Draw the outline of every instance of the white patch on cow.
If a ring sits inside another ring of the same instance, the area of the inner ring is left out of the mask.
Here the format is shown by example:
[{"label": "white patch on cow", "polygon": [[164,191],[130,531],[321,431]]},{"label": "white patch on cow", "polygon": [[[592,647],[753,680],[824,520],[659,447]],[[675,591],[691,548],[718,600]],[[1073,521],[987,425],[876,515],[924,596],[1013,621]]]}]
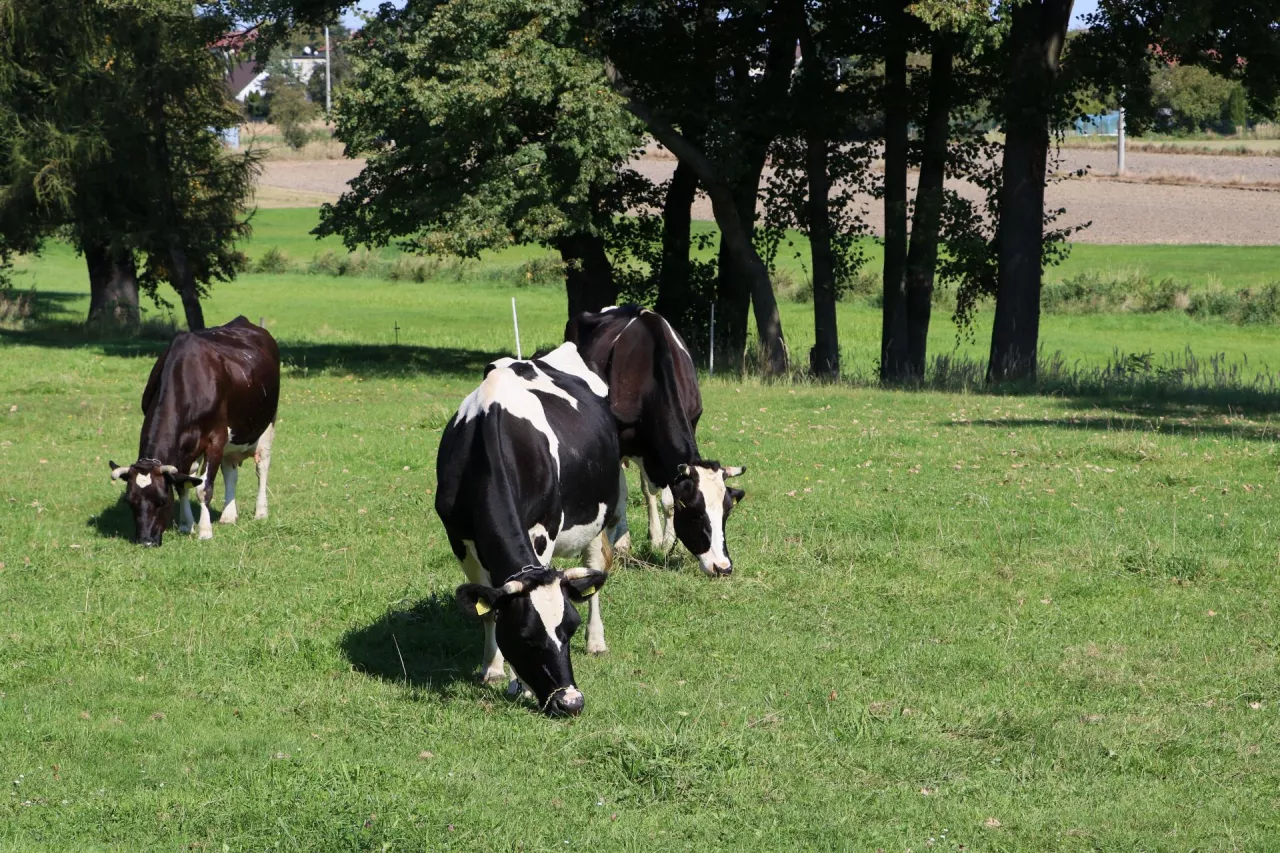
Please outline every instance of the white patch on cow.
[{"label": "white patch on cow", "polygon": [[490,573],[480,562],[474,540],[463,540],[465,553],[461,565],[469,583],[483,584],[487,586],[492,586],[492,579]]},{"label": "white patch on cow", "polygon": [[529,593],[530,600],[541,620],[548,636],[556,649],[560,649],[562,644],[556,632],[564,618],[565,612],[564,595],[559,583],[553,583],[540,585]]},{"label": "white patch on cow", "polygon": [[704,572],[710,575],[715,574],[717,569],[727,569],[732,566],[725,552],[724,519],[723,507],[727,489],[721,472],[694,465],[691,470],[696,473],[698,488],[702,495],[710,527],[710,550],[704,554],[697,555]]},{"label": "white patch on cow", "polygon": [[[543,565],[549,565],[554,541],[549,535],[546,528],[541,524],[536,524],[528,530],[530,543],[534,550],[539,562]],[[540,535],[543,539],[543,543],[540,551],[536,541]]]},{"label": "white patch on cow", "polygon": [[572,685],[564,690],[563,697],[566,702],[571,703],[577,702],[582,700],[582,694],[577,687]]},{"label": "white patch on cow", "polygon": [[583,380],[594,394],[603,398],[608,396],[608,386],[601,378],[588,368],[575,344],[571,343],[565,343],[540,360],[560,371],[574,376]]},{"label": "white patch on cow", "polygon": [[601,314],[619,310],[619,306],[615,305],[611,305],[603,308],[597,313]]},{"label": "white patch on cow", "polygon": [[152,478],[150,474],[138,473],[135,477],[135,484],[140,488],[146,488],[152,484]]},{"label": "white patch on cow", "polygon": [[[479,387],[464,400],[458,411],[459,422],[464,423],[486,412],[495,404],[508,413],[529,422],[546,437],[558,476],[560,467],[559,452],[559,440],[549,423],[541,401],[531,390],[539,385],[524,380],[508,368],[496,368],[489,373]],[[561,389],[556,388],[543,373],[542,380],[559,394],[569,396]]]},{"label": "white patch on cow", "polygon": [[564,527],[564,515],[561,516],[561,531],[555,541],[554,555],[565,557],[581,554],[599,535],[603,529],[605,517],[607,513],[607,505],[602,502],[599,506],[596,518],[591,522],[567,528]]}]

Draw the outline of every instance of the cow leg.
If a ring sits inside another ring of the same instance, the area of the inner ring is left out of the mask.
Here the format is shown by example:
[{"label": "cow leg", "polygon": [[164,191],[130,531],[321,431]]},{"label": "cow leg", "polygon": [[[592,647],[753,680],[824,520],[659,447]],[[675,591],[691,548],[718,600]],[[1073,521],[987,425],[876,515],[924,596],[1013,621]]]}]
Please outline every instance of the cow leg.
[{"label": "cow leg", "polygon": [[201,504],[198,528],[198,539],[203,540],[208,540],[213,538],[210,508],[217,472],[221,464],[226,437],[225,432],[222,437],[222,441],[211,444],[205,455],[205,469],[204,480],[197,492]]},{"label": "cow leg", "polygon": [[627,516],[627,509],[628,487],[624,470],[620,466],[619,473],[619,498],[617,511],[618,521],[610,533],[610,539],[615,553],[624,555],[629,553],[631,549],[631,540]]},{"label": "cow leg", "polygon": [[[507,680],[505,662],[496,640],[496,625],[493,613],[482,617],[485,633],[485,644],[481,674],[482,682],[488,684],[502,683]],[[491,576],[484,568],[476,556],[473,543],[467,540],[464,544],[466,552],[462,561],[462,568],[469,582],[491,586]]]},{"label": "cow leg", "polygon": [[179,488],[179,522],[178,529],[180,533],[186,534],[190,534],[193,528],[195,523],[191,507],[190,498],[190,485],[184,482]]},{"label": "cow leg", "polygon": [[[601,595],[598,591],[588,598],[587,650],[589,654],[598,655],[607,652],[600,609],[600,599]],[[584,562],[589,569],[604,570],[608,568],[606,533],[602,533],[586,549]]]},{"label": "cow leg", "polygon": [[221,465],[221,470],[224,480],[224,507],[219,523],[228,524],[234,524],[238,518],[238,512],[236,504],[236,488],[238,479],[239,465],[224,461]]},{"label": "cow leg", "polygon": [[642,466],[640,480],[647,507],[651,548],[660,552],[663,538],[662,519],[659,510],[659,490],[656,484],[651,483],[644,474]]},{"label": "cow leg", "polygon": [[661,550],[666,551],[671,549],[675,543],[674,516],[674,499],[670,487],[662,488],[661,497],[661,503],[665,520],[664,531],[661,541]]},{"label": "cow leg", "polygon": [[258,440],[255,456],[256,470],[258,481],[258,491],[255,515],[255,519],[264,519],[268,517],[268,478],[274,434],[274,424],[270,424]]}]

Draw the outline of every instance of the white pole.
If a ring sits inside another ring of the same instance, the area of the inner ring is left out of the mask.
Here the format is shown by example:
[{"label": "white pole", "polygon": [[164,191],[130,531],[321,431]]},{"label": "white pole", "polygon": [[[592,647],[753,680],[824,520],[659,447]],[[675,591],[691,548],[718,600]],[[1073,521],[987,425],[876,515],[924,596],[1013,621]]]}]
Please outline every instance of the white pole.
[{"label": "white pole", "polygon": [[709,376],[714,376],[714,337],[715,315],[715,304],[712,302],[710,317],[710,336],[709,359]]},{"label": "white pole", "polygon": [[515,297],[512,297],[512,304],[513,322],[515,333],[515,338],[517,355],[517,359],[522,360],[522,356],[519,332],[518,323],[518,318],[516,310],[516,301]]},{"label": "white pole", "polygon": [[1117,162],[1117,174],[1123,174],[1125,171],[1125,131],[1124,108],[1119,108],[1118,127]]},{"label": "white pole", "polygon": [[329,32],[329,27],[325,25],[324,30],[326,56],[325,73],[325,81],[326,113],[331,112],[331,54]]}]

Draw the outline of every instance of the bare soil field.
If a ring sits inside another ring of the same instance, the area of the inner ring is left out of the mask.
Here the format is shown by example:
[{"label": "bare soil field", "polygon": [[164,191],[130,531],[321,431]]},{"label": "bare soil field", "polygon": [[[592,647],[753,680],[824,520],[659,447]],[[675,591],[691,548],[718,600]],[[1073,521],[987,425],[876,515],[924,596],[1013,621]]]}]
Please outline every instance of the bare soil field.
[{"label": "bare soil field", "polygon": [[[1280,158],[1131,153],[1127,158],[1127,176],[1116,178],[1114,152],[1064,149],[1060,170],[1065,173],[1086,168],[1086,177],[1062,179],[1048,187],[1046,202],[1051,208],[1066,208],[1060,224],[1092,223],[1074,239],[1081,242],[1116,244],[1149,243],[1209,243],[1247,245],[1280,245]],[[265,207],[311,207],[336,198],[364,164],[359,160],[268,160],[259,184],[259,203]],[[636,160],[634,168],[654,180],[666,180],[675,168],[675,160],[659,156]],[[866,210],[866,220],[875,233],[882,233],[881,209],[869,197],[860,200]],[[704,196],[695,203],[695,218],[712,219],[710,204]],[[967,196],[979,197],[975,187],[957,183],[955,188]]]}]

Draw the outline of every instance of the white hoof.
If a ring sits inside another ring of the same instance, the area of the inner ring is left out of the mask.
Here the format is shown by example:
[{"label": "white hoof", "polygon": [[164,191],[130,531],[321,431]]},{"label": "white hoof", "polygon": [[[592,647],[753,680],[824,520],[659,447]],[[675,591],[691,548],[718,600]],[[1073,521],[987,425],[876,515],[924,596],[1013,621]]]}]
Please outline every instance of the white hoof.
[{"label": "white hoof", "polygon": [[632,547],[631,536],[628,531],[614,543],[613,548],[616,555],[626,555],[630,554]]},{"label": "white hoof", "polygon": [[255,520],[260,520],[268,518],[268,511],[266,507],[261,507],[256,510],[254,517]]},{"label": "white hoof", "polygon": [[500,668],[495,670],[486,670],[481,673],[481,682],[484,684],[500,684],[506,681],[508,677],[504,669]]},{"label": "white hoof", "polygon": [[603,640],[596,640],[588,639],[587,646],[587,652],[592,655],[602,655],[608,652],[608,648]]},{"label": "white hoof", "polygon": [[228,513],[224,511],[219,520],[219,523],[224,524],[235,524],[238,520],[238,514],[235,512]]},{"label": "white hoof", "polygon": [[213,537],[213,533],[212,529],[205,530],[203,529],[199,531],[198,539],[202,541],[207,540],[211,540]]}]

